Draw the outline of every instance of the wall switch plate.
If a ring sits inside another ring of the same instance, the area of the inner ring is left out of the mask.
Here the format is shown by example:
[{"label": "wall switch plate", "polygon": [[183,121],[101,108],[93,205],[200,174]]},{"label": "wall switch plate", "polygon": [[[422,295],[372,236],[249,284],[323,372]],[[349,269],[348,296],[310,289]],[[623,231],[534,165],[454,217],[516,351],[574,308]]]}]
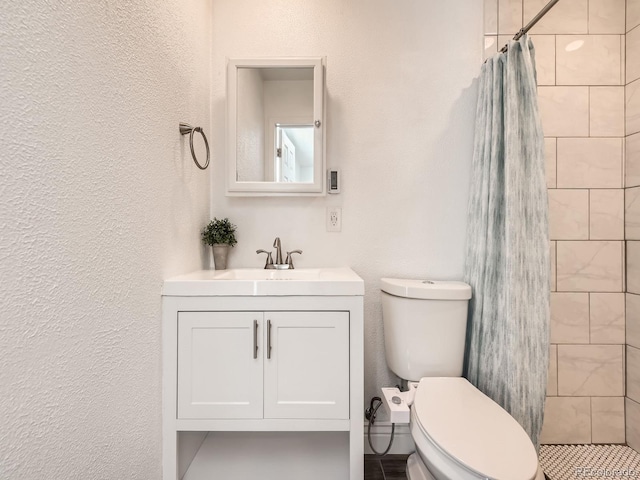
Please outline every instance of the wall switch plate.
[{"label": "wall switch plate", "polygon": [[326,230],[329,232],[341,232],[341,222],[342,224],[341,215],[341,207],[327,207],[326,222]]}]

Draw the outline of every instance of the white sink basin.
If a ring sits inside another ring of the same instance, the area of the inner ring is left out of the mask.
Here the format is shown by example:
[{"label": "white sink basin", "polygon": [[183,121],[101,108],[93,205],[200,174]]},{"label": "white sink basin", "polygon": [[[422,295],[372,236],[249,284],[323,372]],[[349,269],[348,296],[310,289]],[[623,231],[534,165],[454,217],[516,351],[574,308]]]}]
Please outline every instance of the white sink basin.
[{"label": "white sink basin", "polygon": [[297,295],[348,296],[364,294],[364,282],[351,268],[301,268],[292,270],[239,269],[217,270],[203,270],[165,280],[163,288],[163,295],[168,296],[284,296]]},{"label": "white sink basin", "polygon": [[314,280],[319,279],[320,275],[321,269],[304,269],[282,270],[250,269],[231,269],[218,271],[212,279],[219,280],[250,280],[254,281],[273,280]]}]

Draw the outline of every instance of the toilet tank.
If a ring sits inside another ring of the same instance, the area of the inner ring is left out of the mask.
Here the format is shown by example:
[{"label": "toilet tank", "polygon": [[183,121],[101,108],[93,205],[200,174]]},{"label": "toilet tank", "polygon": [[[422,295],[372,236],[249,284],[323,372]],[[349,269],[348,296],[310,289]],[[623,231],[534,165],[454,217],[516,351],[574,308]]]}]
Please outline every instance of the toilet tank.
[{"label": "toilet tank", "polygon": [[384,338],[387,366],[399,377],[406,380],[417,381],[424,377],[458,377],[462,375],[466,332],[468,304],[471,294],[471,286],[462,282],[381,278]]}]

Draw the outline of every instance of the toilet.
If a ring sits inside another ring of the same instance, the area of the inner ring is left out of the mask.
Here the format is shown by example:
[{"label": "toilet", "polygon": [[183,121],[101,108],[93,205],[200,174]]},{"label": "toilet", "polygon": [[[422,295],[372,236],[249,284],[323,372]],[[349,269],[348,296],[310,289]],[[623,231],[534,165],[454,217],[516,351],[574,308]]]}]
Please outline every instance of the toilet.
[{"label": "toilet", "polygon": [[537,453],[530,439],[518,422],[496,403],[477,389],[462,376],[466,331],[468,303],[471,296],[471,286],[461,282],[417,280],[382,278],[381,282],[385,348],[387,364],[396,375],[405,380],[418,383],[410,413],[410,430],[417,451],[409,457],[407,463],[407,475],[410,480],[532,480],[539,478]]}]

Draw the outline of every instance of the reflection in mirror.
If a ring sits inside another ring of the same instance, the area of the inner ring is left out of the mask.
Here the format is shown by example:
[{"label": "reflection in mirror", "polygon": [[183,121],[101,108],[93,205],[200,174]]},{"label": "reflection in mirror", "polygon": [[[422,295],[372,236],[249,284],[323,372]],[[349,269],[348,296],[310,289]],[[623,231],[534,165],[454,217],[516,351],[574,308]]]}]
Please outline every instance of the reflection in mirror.
[{"label": "reflection in mirror", "polygon": [[237,67],[236,180],[240,182],[259,182],[314,183],[314,67],[290,67],[284,68],[262,67]]},{"label": "reflection in mirror", "polygon": [[276,134],[275,165],[275,173],[274,177],[276,182],[297,182],[308,183],[313,182],[313,125],[288,125],[276,124],[275,128]]}]

